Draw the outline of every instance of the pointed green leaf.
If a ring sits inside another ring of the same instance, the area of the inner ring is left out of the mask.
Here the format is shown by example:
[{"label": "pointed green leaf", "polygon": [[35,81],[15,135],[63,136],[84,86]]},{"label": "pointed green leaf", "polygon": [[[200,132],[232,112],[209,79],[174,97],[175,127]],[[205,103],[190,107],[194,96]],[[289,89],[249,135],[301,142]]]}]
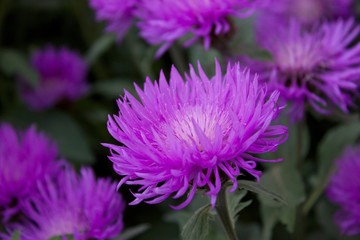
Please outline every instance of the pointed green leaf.
[{"label": "pointed green leaf", "polygon": [[146,224],[143,224],[130,228],[127,229],[117,237],[116,237],[111,240],[128,240],[138,236],[146,231],[150,228],[150,225]]},{"label": "pointed green leaf", "polygon": [[39,77],[37,73],[30,65],[26,57],[21,54],[21,53],[14,50],[4,50],[0,51],[0,69],[5,73],[12,76],[17,75],[22,77],[24,81],[27,81],[30,86],[35,87],[38,85],[39,81]]},{"label": "pointed green leaf", "polygon": [[274,201],[284,204],[286,204],[286,202],[280,195],[276,193],[256,182],[247,180],[240,180],[238,181],[239,187],[239,189],[245,189],[252,192],[256,193],[262,196],[262,197],[269,198]]},{"label": "pointed green leaf", "polygon": [[238,216],[240,212],[241,211],[252,203],[252,200],[251,200],[244,202],[240,202],[247,193],[247,191],[242,189],[240,190],[238,190],[232,193],[228,193],[228,198],[227,196],[228,202],[228,204],[230,212],[232,215],[234,222],[233,220],[234,224],[237,220]]},{"label": "pointed green leaf", "polygon": [[323,140],[320,144],[319,149],[320,168],[319,171],[319,178],[323,178],[327,176],[332,166],[333,161],[338,157],[339,157],[346,147],[354,144],[356,140],[360,137],[360,121],[355,121],[357,122],[352,122],[341,125],[328,131]]},{"label": "pointed green leaf", "polygon": [[208,204],[198,209],[194,214],[188,221],[184,226],[183,231],[182,229],[181,235],[183,240],[201,240],[205,239],[208,234],[209,230],[209,218],[211,217],[210,213],[211,205]]},{"label": "pointed green leaf", "polygon": [[115,43],[116,37],[112,34],[105,34],[107,35],[103,35],[98,39],[97,39],[91,47],[87,54],[85,58],[88,64],[91,65],[107,50]]},{"label": "pointed green leaf", "polygon": [[[68,234],[64,236],[67,237],[64,239],[68,240],[75,240],[74,236],[72,234]],[[64,240],[63,236],[56,236],[49,239],[52,240],[63,240],[63,238]]]},{"label": "pointed green leaf", "polygon": [[282,195],[287,203],[286,205],[281,205],[277,204],[273,201],[269,201],[269,198],[265,198],[261,195],[259,195],[259,199],[262,205],[266,208],[274,208],[273,212],[277,212],[277,216],[280,221],[286,225],[288,230],[292,232],[294,227],[296,210],[297,206],[302,203],[305,199],[305,189],[304,184],[299,173],[295,168],[285,164],[275,167],[264,173],[261,179],[261,184],[269,191],[273,191]]}]

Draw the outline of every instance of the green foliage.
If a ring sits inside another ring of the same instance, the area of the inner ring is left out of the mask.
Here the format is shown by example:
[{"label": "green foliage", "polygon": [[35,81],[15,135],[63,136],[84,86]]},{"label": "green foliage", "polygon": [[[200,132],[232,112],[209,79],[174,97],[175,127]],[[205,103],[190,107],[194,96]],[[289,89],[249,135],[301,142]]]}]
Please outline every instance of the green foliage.
[{"label": "green foliage", "polygon": [[39,77],[36,71],[35,72],[29,64],[29,63],[28,59],[21,53],[17,51],[13,50],[5,49],[7,50],[1,50],[0,48],[0,70],[1,70],[6,74],[10,76],[20,76],[31,86],[35,88],[38,84],[39,80]]},{"label": "green foliage", "polygon": [[12,235],[11,240],[20,240],[21,235],[20,231],[15,231]]},{"label": "green foliage", "polygon": [[142,224],[137,226],[129,228],[128,228],[122,233],[117,237],[110,239],[113,240],[129,240],[134,238],[141,234],[142,234],[150,228],[150,225],[146,224]]},{"label": "green foliage", "polygon": [[105,52],[114,44],[116,39],[114,35],[112,34],[106,34],[108,35],[103,35],[98,38],[90,48],[88,52],[85,57],[85,59],[87,62],[90,67],[95,61],[97,61],[100,56]]},{"label": "green foliage", "polygon": [[207,236],[209,231],[209,220],[211,216],[210,209],[211,209],[211,205],[205,205],[196,211],[194,214],[188,221],[184,226],[182,231],[181,234],[183,240],[196,240],[194,239],[201,240],[206,239]]},{"label": "green foliage", "polygon": [[80,125],[72,117],[66,113],[58,111],[53,111],[37,113],[29,112],[19,109],[14,110],[5,115],[5,120],[21,127],[25,128],[31,125],[34,125],[44,132],[50,137],[56,141],[63,156],[68,160],[78,164],[89,164],[93,162],[95,158],[93,152],[88,143],[87,137]]}]

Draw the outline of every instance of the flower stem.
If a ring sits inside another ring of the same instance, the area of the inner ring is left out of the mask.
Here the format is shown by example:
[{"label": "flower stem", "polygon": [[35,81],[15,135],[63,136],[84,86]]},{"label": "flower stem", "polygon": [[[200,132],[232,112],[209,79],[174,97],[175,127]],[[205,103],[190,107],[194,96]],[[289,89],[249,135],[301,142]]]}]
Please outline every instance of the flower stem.
[{"label": "flower stem", "polygon": [[223,225],[226,233],[229,240],[238,240],[235,229],[234,225],[235,225],[233,220],[229,211],[227,198],[226,189],[225,187],[220,190],[220,191],[217,198],[216,209],[217,212],[219,217],[220,218]]}]

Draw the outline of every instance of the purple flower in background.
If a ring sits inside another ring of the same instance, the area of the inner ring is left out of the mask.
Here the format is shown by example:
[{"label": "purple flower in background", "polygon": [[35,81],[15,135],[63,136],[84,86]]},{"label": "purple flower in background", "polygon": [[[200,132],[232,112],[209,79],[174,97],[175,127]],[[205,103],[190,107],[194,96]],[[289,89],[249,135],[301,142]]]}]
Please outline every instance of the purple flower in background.
[{"label": "purple flower in background", "polygon": [[141,36],[151,44],[155,45],[160,44],[162,45],[158,51],[157,56],[161,55],[177,40],[189,34],[192,36],[184,45],[188,46],[201,38],[204,42],[205,48],[209,48],[212,36],[222,35],[228,33],[231,27],[228,19],[232,16],[242,18],[248,17],[257,3],[257,1],[245,0],[185,0],[181,1],[165,0],[154,0],[150,1],[142,0],[139,4],[136,14],[140,21],[138,24]]},{"label": "purple flower in background", "polygon": [[37,51],[32,56],[31,61],[32,67],[39,73],[39,85],[35,88],[29,86],[23,78],[20,78],[20,92],[21,96],[27,105],[36,110],[41,110],[52,107],[61,100],[68,100],[73,101],[81,97],[86,92],[87,86],[86,80],[87,66],[84,60],[77,53],[65,48],[56,49],[50,46]]},{"label": "purple flower in background", "polygon": [[29,218],[27,222],[13,226],[13,229],[19,229],[21,233],[21,240],[46,240],[56,236],[74,235],[76,240],[99,239],[106,239],[118,236],[123,228],[123,222],[122,217],[125,204],[120,194],[116,192],[116,184],[107,179],[96,179],[93,172],[90,168],[82,168],[80,176],[71,168],[65,168],[59,175],[57,182],[49,179],[43,183],[37,185],[39,194],[23,204],[23,213]]},{"label": "purple flower in background", "polygon": [[276,1],[272,1],[270,6],[265,7],[258,12],[256,20],[257,27],[257,31],[261,38],[263,32],[276,28],[284,24],[286,25],[291,19],[298,21],[302,26],[310,26],[324,20],[335,20],[339,18],[348,18],[353,16],[353,8],[354,0],[278,0]]},{"label": "purple flower in background", "polygon": [[55,174],[58,170],[61,162],[57,161],[58,151],[56,145],[41,133],[37,132],[34,127],[32,127],[23,132],[18,132],[11,126],[4,123],[0,125],[0,217],[6,221],[19,212],[19,204],[36,193],[36,183],[43,180],[46,176]]},{"label": "purple flower in background", "polygon": [[261,43],[264,48],[269,51],[273,59],[272,61],[257,61],[246,59],[247,64],[260,74],[261,80],[268,83],[269,89],[279,89],[283,100],[291,102],[290,113],[295,121],[302,119],[306,105],[309,105],[318,112],[324,114],[329,114],[335,106],[347,114],[349,106],[352,106],[354,97],[358,96],[357,90],[360,71],[360,44],[351,45],[358,34],[360,30],[355,24],[353,20],[339,20],[332,23],[325,23],[306,31],[300,24],[294,21],[280,29],[276,34],[271,33],[262,39]]},{"label": "purple flower in background", "polygon": [[209,79],[204,72],[199,63],[199,76],[191,66],[185,82],[177,70],[173,66],[169,84],[161,72],[159,81],[154,83],[148,78],[145,83],[144,90],[136,87],[141,103],[127,91],[124,97],[118,100],[119,114],[108,118],[108,130],[113,137],[124,145],[104,144],[110,149],[112,155],[108,158],[113,162],[114,170],[120,175],[124,177],[119,184],[140,185],[138,192],[133,194],[136,199],[130,204],[137,204],[143,201],[152,204],[159,203],[171,196],[176,199],[184,195],[189,191],[187,198],[178,208],[182,208],[191,202],[197,188],[205,189],[214,206],[219,191],[224,183],[230,180],[233,184],[232,192],[237,188],[237,177],[247,172],[259,180],[262,172],[256,169],[257,162],[268,161],[253,155],[274,151],[287,139],[287,128],[283,126],[271,126],[279,111],[277,104],[279,93],[275,91],[267,95],[265,87],[259,85],[256,77],[250,74],[248,70],[241,70],[238,64],[228,65],[226,73],[223,77],[219,64],[216,62],[216,74]]},{"label": "purple flower in background", "polygon": [[122,38],[130,26],[132,22],[133,18],[133,13],[137,4],[140,0],[90,0],[90,5],[95,12],[96,12],[96,16],[98,20],[105,21],[108,23],[107,31],[116,33],[118,40]]},{"label": "purple flower in background", "polygon": [[350,236],[360,234],[360,181],[358,181],[360,169],[360,147],[348,149],[337,161],[335,172],[331,178],[327,191],[328,198],[335,204],[339,205],[340,209],[335,215],[335,219],[343,234]]}]

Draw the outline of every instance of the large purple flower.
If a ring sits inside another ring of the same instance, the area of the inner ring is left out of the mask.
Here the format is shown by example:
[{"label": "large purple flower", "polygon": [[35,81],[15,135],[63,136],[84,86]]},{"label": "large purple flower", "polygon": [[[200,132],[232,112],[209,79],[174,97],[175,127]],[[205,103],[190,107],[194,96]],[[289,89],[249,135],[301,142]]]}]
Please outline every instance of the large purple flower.
[{"label": "large purple flower", "polygon": [[120,175],[124,177],[119,184],[141,185],[134,195],[136,199],[130,204],[137,204],[144,200],[152,204],[158,203],[171,196],[178,199],[190,190],[187,200],[178,207],[183,207],[189,204],[198,188],[206,190],[211,199],[212,206],[216,201],[217,195],[223,184],[229,180],[234,184],[232,190],[236,189],[238,176],[248,173],[259,179],[262,172],[256,169],[257,162],[267,161],[253,155],[274,151],[287,137],[287,128],[283,126],[270,126],[279,111],[277,104],[279,93],[275,91],[267,95],[264,87],[259,85],[256,77],[250,74],[248,70],[241,70],[238,64],[228,66],[226,73],[223,77],[219,64],[216,62],[216,75],[209,79],[203,71],[199,63],[199,75],[196,74],[192,66],[190,66],[190,75],[186,75],[186,82],[174,67],[168,84],[162,72],[159,81],[154,83],[148,78],[143,91],[136,85],[136,90],[142,102],[126,91],[124,98],[118,99],[119,114],[108,118],[108,129],[111,135],[124,145],[104,144],[110,148],[112,155],[108,158],[113,162],[115,171]]},{"label": "large purple flower", "polygon": [[105,21],[108,23],[107,31],[116,33],[118,40],[122,38],[130,26],[133,20],[133,13],[137,4],[140,0],[90,0],[90,5],[94,10],[96,12],[96,16],[98,20]]},{"label": "large purple flower", "polygon": [[50,46],[43,49],[38,50],[32,55],[31,62],[32,66],[38,73],[40,78],[39,84],[35,89],[27,84],[26,83],[23,78],[20,78],[20,90],[21,96],[27,105],[36,110],[40,110],[52,107],[61,100],[68,100],[72,101],[81,97],[85,92],[87,88],[86,78],[87,70],[87,65],[80,55],[68,49],[64,48],[56,49]]},{"label": "large purple flower", "polygon": [[43,183],[37,185],[39,194],[23,204],[23,211],[29,220],[24,223],[12,227],[15,229],[19,229],[21,233],[21,240],[47,240],[56,236],[74,235],[76,240],[99,239],[108,239],[117,236],[121,231],[123,227],[122,216],[125,204],[120,194],[116,193],[116,184],[107,179],[96,179],[92,170],[87,168],[82,168],[80,177],[72,168],[66,168],[60,174],[56,181],[49,179]]},{"label": "large purple flower", "polygon": [[278,30],[276,34],[271,33],[262,39],[261,44],[272,56],[272,61],[259,61],[247,60],[247,63],[259,72],[262,81],[267,82],[270,88],[280,90],[282,98],[291,103],[290,112],[295,120],[300,120],[303,116],[305,106],[309,105],[321,114],[326,114],[332,111],[335,106],[347,113],[348,109],[353,103],[354,96],[358,96],[357,89],[359,80],[360,68],[360,44],[352,45],[360,30],[353,20],[339,20],[332,23],[325,23],[306,31],[298,22],[294,21]]},{"label": "large purple flower", "polygon": [[245,0],[185,0],[181,1],[165,0],[154,0],[150,1],[144,0],[140,0],[136,14],[140,21],[138,25],[141,31],[141,35],[151,44],[161,44],[162,46],[158,52],[158,56],[165,52],[175,41],[189,34],[193,37],[185,43],[186,47],[200,38],[204,41],[205,49],[210,46],[212,36],[217,35],[222,35],[229,32],[231,27],[228,19],[232,16],[240,18],[244,18],[250,15],[257,1]]},{"label": "large purple flower", "polygon": [[310,26],[324,20],[335,20],[339,18],[348,18],[353,16],[353,8],[354,0],[278,0],[271,2],[271,5],[264,8],[258,12],[256,20],[258,33],[260,34],[260,39],[263,31],[267,31],[276,28],[284,23],[287,24],[292,19],[294,19],[304,26]]},{"label": "large purple flower", "polygon": [[11,126],[7,124],[0,124],[0,216],[3,220],[7,221],[10,217],[19,212],[19,204],[36,193],[36,183],[43,180],[47,176],[53,175],[59,168],[60,161],[57,161],[58,153],[56,145],[41,133],[39,133],[32,127],[23,132],[18,132]]},{"label": "large purple flower", "polygon": [[335,219],[343,234],[350,236],[360,234],[360,181],[358,181],[360,169],[360,148],[359,146],[355,148],[350,148],[337,160],[336,171],[331,178],[327,191],[327,194],[330,200],[336,204],[339,205],[340,209],[335,215]]}]

